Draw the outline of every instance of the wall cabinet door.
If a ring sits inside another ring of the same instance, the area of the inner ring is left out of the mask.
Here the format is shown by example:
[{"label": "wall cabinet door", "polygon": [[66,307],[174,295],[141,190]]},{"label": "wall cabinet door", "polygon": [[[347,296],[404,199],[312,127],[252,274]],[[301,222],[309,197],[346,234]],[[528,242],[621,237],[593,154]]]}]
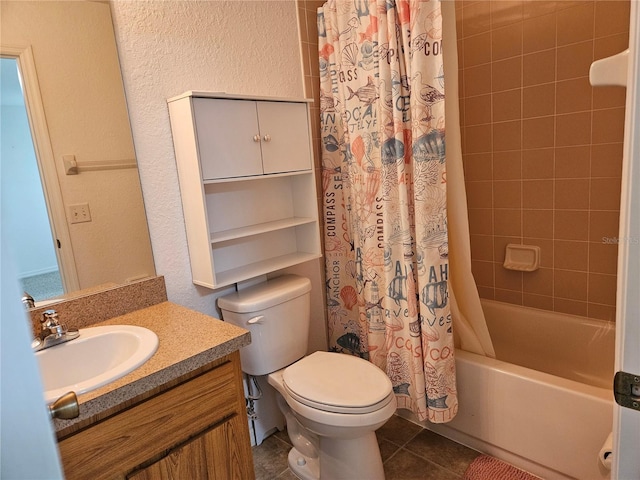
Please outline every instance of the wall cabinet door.
[{"label": "wall cabinet door", "polygon": [[258,175],[262,175],[261,138],[257,120],[256,103],[252,101],[242,101],[221,99],[193,98],[194,120],[203,179],[207,180]]},{"label": "wall cabinet door", "polygon": [[193,102],[195,127],[202,171],[203,180],[210,180],[299,171],[311,168],[311,157],[306,103],[216,99],[195,97]]},{"label": "wall cabinet door", "polygon": [[263,173],[268,174],[306,170],[312,168],[307,113],[307,108],[305,104],[280,102],[257,102],[258,119],[262,142],[263,166]]}]

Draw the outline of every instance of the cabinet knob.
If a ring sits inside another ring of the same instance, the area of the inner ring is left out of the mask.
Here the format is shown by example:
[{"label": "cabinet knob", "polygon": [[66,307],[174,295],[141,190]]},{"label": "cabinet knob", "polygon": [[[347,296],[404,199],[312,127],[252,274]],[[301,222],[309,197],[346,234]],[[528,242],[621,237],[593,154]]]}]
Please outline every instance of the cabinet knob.
[{"label": "cabinet knob", "polygon": [[49,410],[51,418],[66,419],[71,419],[79,416],[79,407],[77,397],[75,392],[68,392],[53,403],[54,404],[49,405]]},{"label": "cabinet knob", "polygon": [[253,138],[254,142],[260,142],[260,137],[257,133]]},{"label": "cabinet knob", "polygon": [[266,134],[268,135],[264,135],[263,140],[266,142],[270,142],[271,140],[271,139],[270,135]]}]

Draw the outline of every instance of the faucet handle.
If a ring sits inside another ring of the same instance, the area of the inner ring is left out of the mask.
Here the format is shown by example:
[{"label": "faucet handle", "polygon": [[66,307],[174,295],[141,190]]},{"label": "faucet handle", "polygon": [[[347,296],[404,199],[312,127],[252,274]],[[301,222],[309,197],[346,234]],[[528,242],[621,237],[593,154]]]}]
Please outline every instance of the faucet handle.
[{"label": "faucet handle", "polygon": [[35,301],[33,297],[27,292],[23,292],[23,296],[21,298],[21,302],[26,306],[24,307],[28,309],[36,307],[35,306]]},{"label": "faucet handle", "polygon": [[59,325],[58,319],[59,317],[57,312],[53,309],[47,309],[42,314],[41,323],[46,327]]}]

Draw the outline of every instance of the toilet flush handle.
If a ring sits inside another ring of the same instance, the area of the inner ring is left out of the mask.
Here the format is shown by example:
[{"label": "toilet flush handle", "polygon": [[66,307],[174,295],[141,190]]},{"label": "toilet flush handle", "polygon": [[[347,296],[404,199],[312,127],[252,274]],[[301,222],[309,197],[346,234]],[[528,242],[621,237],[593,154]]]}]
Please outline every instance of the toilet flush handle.
[{"label": "toilet flush handle", "polygon": [[264,318],[264,316],[262,315],[258,315],[260,316],[253,317],[247,321],[247,324],[253,324],[262,323],[262,321]]}]

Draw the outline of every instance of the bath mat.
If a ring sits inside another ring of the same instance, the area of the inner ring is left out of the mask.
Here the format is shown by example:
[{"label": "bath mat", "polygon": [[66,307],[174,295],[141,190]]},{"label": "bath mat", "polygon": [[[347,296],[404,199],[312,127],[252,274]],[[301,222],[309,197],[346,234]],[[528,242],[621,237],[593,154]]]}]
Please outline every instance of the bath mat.
[{"label": "bath mat", "polygon": [[463,476],[463,480],[540,480],[540,478],[506,463],[496,458],[485,455],[480,455],[468,467]]}]

